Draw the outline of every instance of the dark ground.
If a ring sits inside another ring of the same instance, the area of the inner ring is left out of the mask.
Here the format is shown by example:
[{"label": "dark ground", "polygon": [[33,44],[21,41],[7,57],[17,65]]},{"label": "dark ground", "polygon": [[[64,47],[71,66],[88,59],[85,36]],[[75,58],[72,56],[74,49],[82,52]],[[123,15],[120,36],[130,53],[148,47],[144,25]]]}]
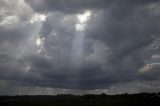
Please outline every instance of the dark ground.
[{"label": "dark ground", "polygon": [[149,93],[151,94],[145,93],[141,93],[139,94],[130,94],[112,95],[108,95],[104,94],[98,95],[93,95],[89,94],[81,96],[71,95],[65,95],[47,96],[40,95],[34,96],[0,96],[0,106],[160,106],[160,93]]}]

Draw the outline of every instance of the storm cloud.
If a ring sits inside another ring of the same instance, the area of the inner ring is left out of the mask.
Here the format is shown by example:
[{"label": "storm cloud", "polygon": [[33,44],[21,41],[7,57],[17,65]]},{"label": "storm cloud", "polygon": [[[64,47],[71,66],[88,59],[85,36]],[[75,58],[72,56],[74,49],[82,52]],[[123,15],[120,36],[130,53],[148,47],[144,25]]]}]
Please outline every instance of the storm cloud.
[{"label": "storm cloud", "polygon": [[49,94],[65,93],[72,93],[76,94],[89,93],[100,93],[104,92],[112,94],[128,92],[126,93],[144,92],[142,91],[151,92],[160,91],[159,86],[160,74],[159,70],[160,66],[160,30],[159,32],[160,24],[160,2],[157,0],[112,0],[113,1],[105,0],[25,0],[16,0],[10,1],[4,0],[0,0],[0,81],[0,89],[6,92],[0,92],[0,94],[15,94],[19,92],[21,94],[29,94],[34,93],[29,89],[34,89],[41,94]]}]

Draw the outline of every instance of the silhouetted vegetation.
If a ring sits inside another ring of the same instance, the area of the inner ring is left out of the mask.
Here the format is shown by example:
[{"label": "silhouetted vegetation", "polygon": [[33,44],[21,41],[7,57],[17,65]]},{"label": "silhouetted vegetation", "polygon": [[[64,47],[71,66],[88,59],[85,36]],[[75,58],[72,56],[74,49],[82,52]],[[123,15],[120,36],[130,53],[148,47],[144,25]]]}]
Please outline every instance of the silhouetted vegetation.
[{"label": "silhouetted vegetation", "polygon": [[74,95],[65,95],[47,96],[39,96],[41,95],[33,96],[0,96],[0,105],[3,106],[160,106],[160,93],[142,93],[138,94],[126,94],[114,95],[100,94],[102,95],[87,94],[82,96]]}]

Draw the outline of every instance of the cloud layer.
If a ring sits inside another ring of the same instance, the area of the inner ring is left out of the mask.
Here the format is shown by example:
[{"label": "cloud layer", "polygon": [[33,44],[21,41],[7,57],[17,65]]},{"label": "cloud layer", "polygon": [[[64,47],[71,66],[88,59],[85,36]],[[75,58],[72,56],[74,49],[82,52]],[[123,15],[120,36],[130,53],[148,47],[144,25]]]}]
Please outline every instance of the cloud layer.
[{"label": "cloud layer", "polygon": [[[160,3],[158,0],[121,0],[123,1],[115,0],[110,1],[108,0],[66,0],[68,1],[62,0],[57,1],[55,0],[16,0],[12,1],[2,0],[0,2],[0,81],[0,88],[3,90],[8,88],[13,85],[11,92],[6,92],[6,94],[16,94],[20,88],[20,94],[27,93],[27,89],[35,88],[36,91],[37,89],[44,94],[48,90],[59,93],[60,91],[80,93],[102,93],[100,92],[115,93],[126,92],[131,93],[145,91],[158,91],[160,86],[158,85],[160,78],[159,67],[160,69],[160,34],[159,27],[160,29],[160,15],[159,11]],[[91,13],[87,16],[85,16],[88,10]],[[5,92],[0,92],[2,95]],[[131,91],[130,85],[133,89]]]}]

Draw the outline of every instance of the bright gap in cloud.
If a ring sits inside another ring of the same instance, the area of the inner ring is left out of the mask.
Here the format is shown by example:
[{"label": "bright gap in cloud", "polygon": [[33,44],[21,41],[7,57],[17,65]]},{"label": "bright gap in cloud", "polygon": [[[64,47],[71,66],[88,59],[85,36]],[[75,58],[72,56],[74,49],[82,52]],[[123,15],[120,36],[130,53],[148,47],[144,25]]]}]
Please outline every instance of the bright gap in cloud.
[{"label": "bright gap in cloud", "polygon": [[44,47],[43,48],[45,38],[44,37],[42,38],[39,37],[35,39],[35,44],[38,48],[38,52],[37,50],[38,54],[41,53]]},{"label": "bright gap in cloud", "polygon": [[84,14],[81,14],[77,15],[77,17],[79,21],[79,23],[83,24],[87,22],[90,18],[91,14],[91,11],[85,11]]},{"label": "bright gap in cloud", "polygon": [[42,39],[38,38],[36,40],[36,45],[39,46],[42,44],[41,40]]},{"label": "bright gap in cloud", "polygon": [[11,16],[9,16],[4,19],[5,20],[0,21],[0,26],[8,25],[18,22],[18,17],[13,15]]},{"label": "bright gap in cloud", "polygon": [[159,67],[160,65],[160,54],[154,54],[150,57],[152,58],[148,60],[146,60],[144,65],[139,71],[140,73],[144,72],[153,71],[151,70],[155,67]]},{"label": "bright gap in cloud", "polygon": [[75,27],[77,31],[81,31],[85,30],[86,24],[89,19],[90,19],[91,15],[91,11],[88,10],[86,11],[82,14],[78,14],[77,17],[78,21],[76,25],[75,26]]},{"label": "bright gap in cloud", "polygon": [[46,18],[47,16],[43,14],[35,13],[37,14],[33,15],[30,21],[30,23],[40,22],[45,21],[46,21]]}]

